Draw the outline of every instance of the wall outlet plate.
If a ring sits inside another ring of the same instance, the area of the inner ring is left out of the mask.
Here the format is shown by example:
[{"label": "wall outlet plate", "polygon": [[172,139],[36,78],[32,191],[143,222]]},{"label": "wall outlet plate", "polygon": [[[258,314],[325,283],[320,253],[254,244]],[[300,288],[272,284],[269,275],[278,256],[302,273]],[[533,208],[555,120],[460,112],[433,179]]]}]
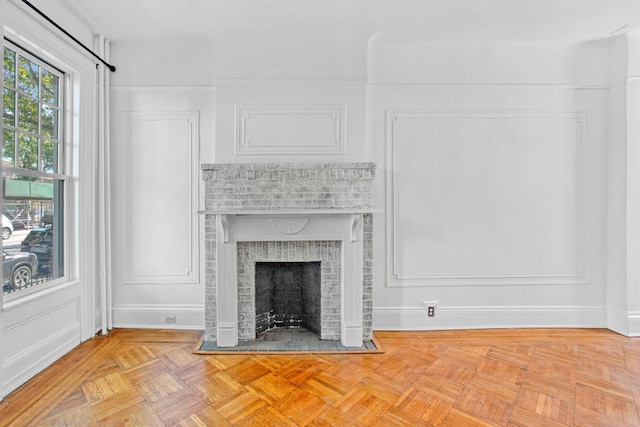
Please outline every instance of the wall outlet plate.
[{"label": "wall outlet plate", "polygon": [[429,317],[434,317],[438,306],[438,301],[422,301],[422,306],[426,309],[428,318]]}]

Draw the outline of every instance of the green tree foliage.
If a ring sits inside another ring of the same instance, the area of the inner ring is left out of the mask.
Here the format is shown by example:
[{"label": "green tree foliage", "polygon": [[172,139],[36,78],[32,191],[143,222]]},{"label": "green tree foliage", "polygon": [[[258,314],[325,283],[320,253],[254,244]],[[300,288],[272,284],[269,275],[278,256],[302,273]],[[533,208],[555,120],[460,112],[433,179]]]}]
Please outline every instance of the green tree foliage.
[{"label": "green tree foliage", "polygon": [[5,88],[3,94],[4,109],[3,114],[3,163],[7,166],[16,166],[21,168],[51,172],[57,172],[57,151],[59,132],[58,128],[59,118],[59,77],[6,47],[4,47],[3,78]]}]

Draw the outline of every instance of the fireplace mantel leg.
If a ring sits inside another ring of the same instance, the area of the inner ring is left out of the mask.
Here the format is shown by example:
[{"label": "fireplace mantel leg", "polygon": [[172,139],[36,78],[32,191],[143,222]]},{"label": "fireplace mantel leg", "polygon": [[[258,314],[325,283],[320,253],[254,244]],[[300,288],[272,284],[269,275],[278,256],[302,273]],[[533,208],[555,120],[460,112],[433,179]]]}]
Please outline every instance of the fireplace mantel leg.
[{"label": "fireplace mantel leg", "polygon": [[[226,215],[217,215],[218,219],[218,228],[225,231],[217,235],[218,270],[217,305],[218,309],[217,316],[217,345],[220,347],[235,347],[238,343],[238,328],[237,324],[238,314],[238,300],[236,282],[237,284],[237,246],[236,242],[229,242],[228,235],[228,219]],[[225,285],[230,283],[235,284],[231,286]]]},{"label": "fireplace mantel leg", "polygon": [[[342,265],[344,266],[343,289],[341,293],[342,303],[341,341],[344,346],[349,347],[361,347],[363,342],[363,243],[362,214],[353,214],[351,218],[349,231],[350,239],[342,242],[344,247]],[[352,260],[348,263],[346,260]]]}]

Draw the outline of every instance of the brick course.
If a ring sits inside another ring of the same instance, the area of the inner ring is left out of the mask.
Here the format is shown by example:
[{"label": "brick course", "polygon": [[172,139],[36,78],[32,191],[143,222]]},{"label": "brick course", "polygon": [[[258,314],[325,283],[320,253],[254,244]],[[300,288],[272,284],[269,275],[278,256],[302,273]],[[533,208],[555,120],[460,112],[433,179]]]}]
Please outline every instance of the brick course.
[{"label": "brick course", "polygon": [[249,210],[332,209],[371,209],[373,205],[372,183],[375,176],[375,163],[312,163],[308,164],[285,163],[281,164],[202,164],[205,186],[205,209],[215,211]]}]

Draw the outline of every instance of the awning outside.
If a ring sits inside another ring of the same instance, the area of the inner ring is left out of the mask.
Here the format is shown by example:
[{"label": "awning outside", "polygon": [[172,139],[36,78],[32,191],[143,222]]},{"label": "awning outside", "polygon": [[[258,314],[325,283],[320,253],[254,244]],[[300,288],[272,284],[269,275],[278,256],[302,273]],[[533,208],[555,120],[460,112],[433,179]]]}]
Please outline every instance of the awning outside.
[{"label": "awning outside", "polygon": [[11,179],[4,179],[4,199],[18,199],[23,200],[28,199],[49,200],[53,199],[54,194],[53,187],[53,183],[45,183],[41,182]]}]

